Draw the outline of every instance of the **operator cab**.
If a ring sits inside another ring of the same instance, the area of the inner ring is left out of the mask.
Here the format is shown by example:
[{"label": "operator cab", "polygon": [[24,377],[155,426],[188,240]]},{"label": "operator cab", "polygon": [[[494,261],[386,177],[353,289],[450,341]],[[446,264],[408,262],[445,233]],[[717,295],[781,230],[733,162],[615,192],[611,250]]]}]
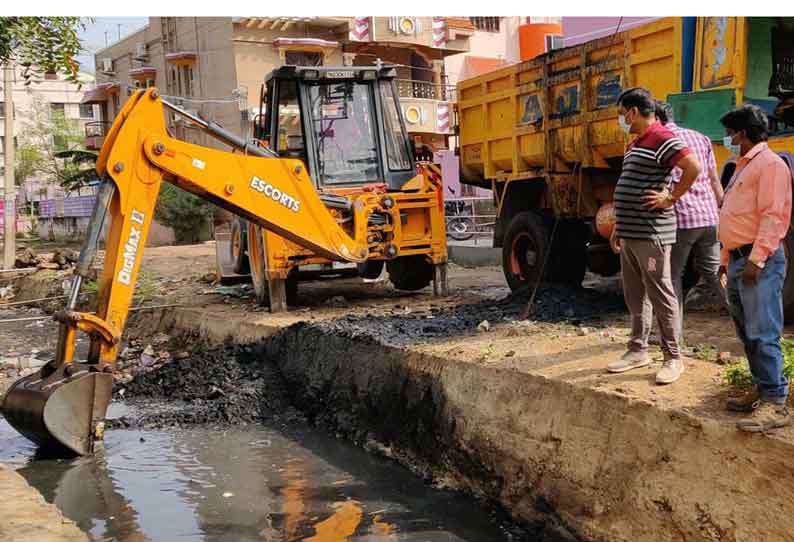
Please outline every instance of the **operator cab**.
[{"label": "operator cab", "polygon": [[255,136],[283,157],[303,160],[317,189],[353,188],[369,184],[385,184],[388,190],[399,190],[416,175],[412,158],[412,149],[406,132],[394,79],[397,74],[393,67],[309,67],[285,66],[271,72],[262,88],[259,114],[255,121]]}]

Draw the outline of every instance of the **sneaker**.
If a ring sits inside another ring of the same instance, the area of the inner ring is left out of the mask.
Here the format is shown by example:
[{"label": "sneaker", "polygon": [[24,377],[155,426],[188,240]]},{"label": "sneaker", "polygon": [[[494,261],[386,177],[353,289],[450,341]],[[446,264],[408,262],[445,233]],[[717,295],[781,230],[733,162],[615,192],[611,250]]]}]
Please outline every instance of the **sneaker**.
[{"label": "sneaker", "polygon": [[739,412],[744,412],[749,413],[754,411],[760,404],[760,394],[757,386],[753,386],[750,390],[741,397],[735,398],[729,398],[726,403],[726,409],[730,411]]},{"label": "sneaker", "polygon": [[737,429],[748,432],[764,432],[789,425],[791,421],[788,409],[785,404],[776,404],[761,400],[759,405],[748,418],[737,422]]},{"label": "sneaker", "polygon": [[633,369],[643,367],[649,365],[651,361],[646,351],[634,352],[636,351],[628,351],[618,360],[608,364],[607,370],[612,373],[621,373]]},{"label": "sneaker", "polygon": [[663,361],[662,366],[656,374],[656,384],[668,384],[674,382],[679,379],[679,378],[684,371],[684,364],[680,357]]}]

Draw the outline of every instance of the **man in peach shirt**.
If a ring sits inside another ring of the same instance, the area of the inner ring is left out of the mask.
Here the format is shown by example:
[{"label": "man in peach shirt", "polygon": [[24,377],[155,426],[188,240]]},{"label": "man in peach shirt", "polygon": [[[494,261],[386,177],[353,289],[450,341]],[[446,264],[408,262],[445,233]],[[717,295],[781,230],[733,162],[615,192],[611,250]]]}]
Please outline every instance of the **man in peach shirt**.
[{"label": "man in peach shirt", "polygon": [[728,410],[750,413],[748,417],[736,423],[741,431],[761,432],[789,425],[790,417],[786,405],[788,382],[783,373],[783,359],[780,343],[783,324],[782,289],[786,273],[786,258],[781,242],[789,228],[792,198],[792,175],[785,162],[767,146],[768,131],[766,116],[759,107],[745,104],[719,119],[726,130],[724,145],[738,156],[736,170],[726,189],[719,224],[719,239],[721,243],[720,278],[724,281],[727,274],[727,291],[731,314],[739,337],[743,343],[755,386],[744,398],[728,400]]}]

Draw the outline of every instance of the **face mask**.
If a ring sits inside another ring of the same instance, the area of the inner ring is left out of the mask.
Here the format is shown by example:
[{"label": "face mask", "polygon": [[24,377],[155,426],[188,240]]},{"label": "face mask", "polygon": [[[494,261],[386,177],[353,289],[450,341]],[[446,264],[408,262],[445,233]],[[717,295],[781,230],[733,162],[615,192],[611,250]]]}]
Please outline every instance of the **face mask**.
[{"label": "face mask", "polygon": [[725,136],[723,139],[723,144],[726,149],[733,155],[738,156],[740,153],[740,145],[734,145],[732,141],[733,141],[733,136]]},{"label": "face mask", "polygon": [[631,125],[626,121],[625,116],[626,115],[620,114],[618,118],[618,123],[620,127],[626,134],[630,133]]}]

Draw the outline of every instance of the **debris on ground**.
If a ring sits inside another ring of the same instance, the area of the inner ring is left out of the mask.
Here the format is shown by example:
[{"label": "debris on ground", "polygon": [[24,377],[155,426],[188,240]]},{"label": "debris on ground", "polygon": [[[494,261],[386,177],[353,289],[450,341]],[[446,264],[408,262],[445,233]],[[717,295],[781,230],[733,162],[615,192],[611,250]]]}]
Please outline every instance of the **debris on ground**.
[{"label": "debris on ground", "polygon": [[333,296],[325,301],[323,304],[330,307],[343,307],[348,305],[347,299],[343,296]]},{"label": "debris on ground", "polygon": [[[154,361],[152,366],[143,366],[142,362],[125,363],[115,374],[117,384],[114,394],[124,400],[146,407],[139,410],[144,413],[135,420],[127,418],[110,421],[113,426],[154,428],[202,424],[231,424],[261,422],[285,414],[300,417],[290,404],[283,382],[276,367],[262,360],[262,354],[252,346],[234,346],[206,347],[196,344],[191,351],[181,350],[174,354],[148,346],[141,350],[141,356],[151,356]],[[139,343],[127,348],[141,348]]]},{"label": "debris on ground", "polygon": [[15,297],[15,290],[13,285],[7,285],[9,286],[0,287],[0,300],[9,301]]},{"label": "debris on ground", "polygon": [[477,326],[477,330],[480,332],[487,332],[489,331],[491,327],[489,322],[487,321],[489,320],[482,320]]},{"label": "debris on ground", "polygon": [[605,292],[556,284],[545,284],[537,293],[533,303],[532,321],[519,321],[527,303],[527,294],[514,293],[500,300],[486,300],[476,303],[439,307],[432,307],[428,310],[412,310],[397,304],[391,314],[362,316],[358,315],[348,315],[335,320],[318,323],[322,328],[351,337],[368,336],[384,344],[399,346],[441,338],[469,335],[477,331],[480,323],[487,320],[491,328],[497,324],[504,322],[508,327],[508,333],[516,336],[529,335],[535,323],[565,323],[581,327],[585,322],[598,324],[600,320],[625,311],[625,305],[622,295],[616,292]]}]

